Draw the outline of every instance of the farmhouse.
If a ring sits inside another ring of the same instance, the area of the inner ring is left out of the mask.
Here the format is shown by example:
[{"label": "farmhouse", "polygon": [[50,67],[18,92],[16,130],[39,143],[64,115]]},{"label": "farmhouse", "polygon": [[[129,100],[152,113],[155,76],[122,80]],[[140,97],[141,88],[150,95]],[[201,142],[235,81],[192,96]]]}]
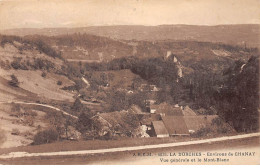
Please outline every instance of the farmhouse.
[{"label": "farmhouse", "polygon": [[187,127],[186,123],[183,117],[184,116],[164,116],[166,117],[162,117],[163,124],[164,124],[170,136],[177,135],[189,135],[189,131]]},{"label": "farmhouse", "polygon": [[185,106],[182,111],[183,115],[186,116],[196,116],[197,115],[189,106]]},{"label": "farmhouse", "polygon": [[170,105],[165,102],[163,103],[162,103],[158,105],[153,104],[153,105],[150,106],[150,113],[160,114],[162,116],[183,116],[183,113],[181,108],[179,107],[175,107]]},{"label": "farmhouse", "polygon": [[162,116],[162,120],[160,121],[154,121],[152,122],[154,131],[156,137],[167,137],[165,129],[167,130],[168,134],[168,136],[186,136],[199,130],[199,129],[211,126],[213,118],[214,119],[219,117],[216,115],[201,115],[199,116],[195,115],[193,116]]},{"label": "farmhouse", "polygon": [[159,138],[168,137],[169,137],[169,134],[163,122],[161,121],[154,121],[153,120],[152,125],[154,132],[155,136]]},{"label": "farmhouse", "polygon": [[203,128],[207,127],[211,125],[213,119],[218,118],[218,116],[216,115],[200,115],[196,116],[185,116],[183,117],[189,131],[191,133],[195,132],[200,129]]}]

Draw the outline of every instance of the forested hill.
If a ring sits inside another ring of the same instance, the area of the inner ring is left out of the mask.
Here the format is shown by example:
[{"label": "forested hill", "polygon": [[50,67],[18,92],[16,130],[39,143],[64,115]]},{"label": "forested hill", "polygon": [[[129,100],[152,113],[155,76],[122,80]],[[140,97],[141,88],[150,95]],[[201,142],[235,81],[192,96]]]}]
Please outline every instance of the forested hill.
[{"label": "forested hill", "polygon": [[247,63],[245,63],[238,61],[231,66],[224,74],[225,80],[225,84],[218,95],[219,107],[218,105],[219,110],[225,119],[231,123],[238,131],[250,131],[259,129],[259,69],[259,56],[254,56],[249,59]]}]

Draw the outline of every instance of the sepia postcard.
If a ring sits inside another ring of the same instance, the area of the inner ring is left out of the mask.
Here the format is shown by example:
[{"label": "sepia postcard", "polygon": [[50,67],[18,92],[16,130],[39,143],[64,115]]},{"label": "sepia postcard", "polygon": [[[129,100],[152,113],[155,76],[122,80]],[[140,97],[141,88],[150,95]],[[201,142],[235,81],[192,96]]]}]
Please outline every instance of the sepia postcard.
[{"label": "sepia postcard", "polygon": [[260,161],[259,102],[260,8],[260,0],[0,0],[0,165],[259,165]]}]

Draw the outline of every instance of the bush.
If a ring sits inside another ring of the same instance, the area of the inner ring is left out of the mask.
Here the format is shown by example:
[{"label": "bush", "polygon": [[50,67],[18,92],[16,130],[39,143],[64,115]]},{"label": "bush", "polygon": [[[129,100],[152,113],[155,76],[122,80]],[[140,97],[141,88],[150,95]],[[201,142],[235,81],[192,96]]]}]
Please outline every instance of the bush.
[{"label": "bush", "polygon": [[12,129],[12,130],[11,134],[14,135],[20,135],[20,131],[16,128]]},{"label": "bush", "polygon": [[34,137],[34,141],[33,143],[34,145],[38,145],[42,144],[51,143],[55,141],[57,141],[59,136],[57,131],[53,129],[49,129],[47,130],[41,131],[37,133]]},{"label": "bush", "polygon": [[219,127],[217,130],[218,133],[225,134],[229,132],[228,128],[224,127]]},{"label": "bush", "polygon": [[0,147],[1,145],[6,139],[6,138],[4,130],[0,129]]},{"label": "bush", "polygon": [[197,131],[191,135],[191,136],[196,138],[206,136],[211,132],[213,131],[209,128],[205,127],[206,128],[202,128]]},{"label": "bush", "polygon": [[76,128],[79,132],[84,133],[87,131],[90,131],[92,127],[92,120],[90,119],[91,117],[87,114],[83,112],[81,114],[80,112],[79,118],[76,124]]},{"label": "bush", "polygon": [[48,75],[47,74],[46,72],[42,72],[41,76],[44,78]]},{"label": "bush", "polygon": [[11,75],[11,80],[9,81],[9,85],[13,86],[14,87],[18,87],[19,83],[18,79],[15,75]]},{"label": "bush", "polygon": [[62,81],[58,80],[60,81],[57,81],[57,85],[62,85]]},{"label": "bush", "polygon": [[74,102],[72,107],[70,108],[74,111],[77,112],[81,112],[83,109],[83,105],[80,100],[79,98],[76,98]]},{"label": "bush", "polygon": [[222,120],[218,117],[219,118],[214,118],[212,121],[211,125],[222,126],[223,125]]}]

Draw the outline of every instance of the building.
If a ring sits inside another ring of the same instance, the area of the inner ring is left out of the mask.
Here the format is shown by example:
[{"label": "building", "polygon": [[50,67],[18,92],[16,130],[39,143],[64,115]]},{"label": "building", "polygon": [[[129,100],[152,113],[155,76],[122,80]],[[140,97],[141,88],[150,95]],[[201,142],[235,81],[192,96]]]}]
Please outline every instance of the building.
[{"label": "building", "polygon": [[154,112],[155,114],[157,110],[159,106],[160,105],[153,104],[151,105],[150,106],[150,113],[154,114]]},{"label": "building", "polygon": [[175,107],[166,103],[165,101],[164,103],[162,103],[158,105],[153,104],[153,105],[150,106],[150,113],[160,114],[162,116],[183,116],[182,110],[181,107]]},{"label": "building", "polygon": [[162,120],[158,121],[153,121],[152,124],[152,129],[154,129],[154,136],[159,137],[178,136],[188,136],[193,133],[201,129],[202,128],[210,127],[212,123],[212,120],[218,118],[218,116],[216,115],[202,115],[198,116],[196,115],[194,116],[162,116]]},{"label": "building", "polygon": [[159,138],[168,137],[169,137],[169,134],[163,122],[161,121],[154,121],[153,120],[152,125],[154,131],[154,135]]},{"label": "building", "polygon": [[190,106],[185,106],[182,111],[183,115],[186,116],[196,116],[197,114],[190,108],[188,107]]},{"label": "building", "polygon": [[162,117],[163,124],[164,124],[170,136],[181,135],[188,135],[190,134],[185,121],[183,116],[166,116]]},{"label": "building", "polygon": [[218,118],[218,116],[216,115],[199,115],[195,116],[184,116],[183,118],[185,122],[190,133],[193,133],[199,130],[199,129],[211,126],[212,120],[216,118]]}]

